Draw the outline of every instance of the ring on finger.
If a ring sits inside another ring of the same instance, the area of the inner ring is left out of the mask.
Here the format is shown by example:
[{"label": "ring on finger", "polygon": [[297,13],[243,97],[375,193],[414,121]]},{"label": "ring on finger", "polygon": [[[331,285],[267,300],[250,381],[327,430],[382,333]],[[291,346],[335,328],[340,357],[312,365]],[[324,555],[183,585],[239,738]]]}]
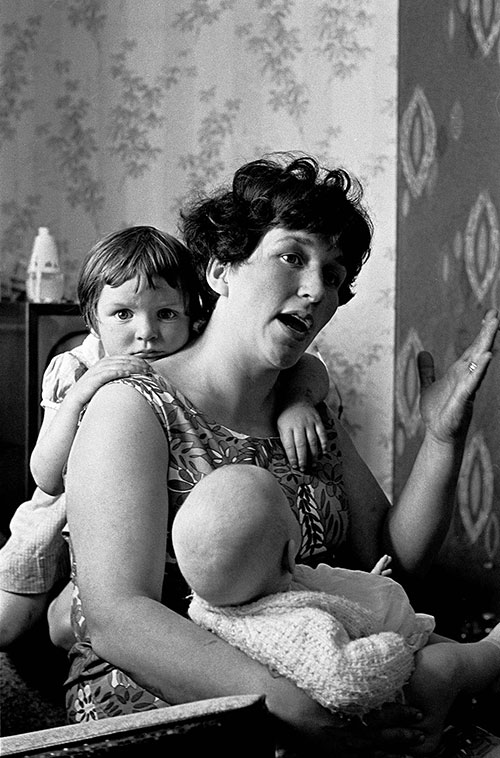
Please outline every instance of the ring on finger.
[{"label": "ring on finger", "polygon": [[468,370],[470,373],[474,373],[474,371],[478,368],[478,364],[476,362],[472,361],[470,361],[468,365]]}]

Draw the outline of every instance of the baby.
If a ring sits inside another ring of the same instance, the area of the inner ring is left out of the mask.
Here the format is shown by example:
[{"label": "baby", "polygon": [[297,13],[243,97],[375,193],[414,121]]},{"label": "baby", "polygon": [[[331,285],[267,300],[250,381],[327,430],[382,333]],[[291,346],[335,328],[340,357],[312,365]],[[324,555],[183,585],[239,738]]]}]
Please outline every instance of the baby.
[{"label": "baby", "polygon": [[425,716],[421,726],[427,740],[414,752],[425,754],[436,748],[451,705],[461,692],[473,694],[493,684],[500,675],[500,625],[479,643],[463,644],[434,635],[434,619],[430,615],[415,613],[403,588],[389,577],[378,574],[335,568],[322,564],[315,569],[294,563],[301,540],[301,528],[275,478],[266,470],[248,465],[227,465],[209,474],[194,487],[174,520],[172,538],[178,565],[193,593],[189,614],[193,620],[297,684],[321,704],[339,716],[340,724],[349,718],[360,717],[385,703],[405,699],[420,708]]}]

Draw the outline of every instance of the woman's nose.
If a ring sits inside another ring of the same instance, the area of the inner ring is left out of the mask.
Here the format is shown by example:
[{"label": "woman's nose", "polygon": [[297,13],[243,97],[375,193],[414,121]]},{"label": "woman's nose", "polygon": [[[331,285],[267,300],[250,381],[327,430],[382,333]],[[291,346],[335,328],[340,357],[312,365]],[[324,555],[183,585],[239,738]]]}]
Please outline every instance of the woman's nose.
[{"label": "woman's nose", "polygon": [[305,297],[314,302],[320,301],[324,297],[325,287],[323,277],[321,271],[312,270],[304,271],[300,284],[299,293],[301,297]]}]

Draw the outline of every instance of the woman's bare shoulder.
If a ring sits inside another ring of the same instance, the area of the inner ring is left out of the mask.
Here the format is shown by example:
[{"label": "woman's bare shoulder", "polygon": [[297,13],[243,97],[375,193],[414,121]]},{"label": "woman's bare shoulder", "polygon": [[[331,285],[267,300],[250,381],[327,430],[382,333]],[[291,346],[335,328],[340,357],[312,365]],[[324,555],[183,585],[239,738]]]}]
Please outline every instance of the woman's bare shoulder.
[{"label": "woman's bare shoulder", "polygon": [[106,479],[122,486],[129,481],[130,475],[138,469],[147,471],[150,478],[163,470],[163,462],[168,458],[168,448],[163,430],[153,410],[145,398],[131,386],[124,383],[109,383],[98,390],[87,406],[71,449],[68,464],[68,487],[77,476],[82,460],[89,469],[101,471],[101,483]]},{"label": "woman's bare shoulder", "polygon": [[197,343],[193,343],[188,346],[177,353],[168,356],[156,362],[153,366],[154,370],[170,384],[184,395],[194,400],[193,395],[197,396],[201,388],[201,382],[206,377],[207,369],[200,359]]},{"label": "woman's bare shoulder", "polygon": [[99,428],[106,429],[108,434],[133,427],[137,429],[139,424],[143,422],[146,426],[152,423],[157,424],[154,412],[144,395],[138,391],[134,384],[119,380],[108,383],[98,389],[85,408],[80,421],[79,432],[88,428]]}]

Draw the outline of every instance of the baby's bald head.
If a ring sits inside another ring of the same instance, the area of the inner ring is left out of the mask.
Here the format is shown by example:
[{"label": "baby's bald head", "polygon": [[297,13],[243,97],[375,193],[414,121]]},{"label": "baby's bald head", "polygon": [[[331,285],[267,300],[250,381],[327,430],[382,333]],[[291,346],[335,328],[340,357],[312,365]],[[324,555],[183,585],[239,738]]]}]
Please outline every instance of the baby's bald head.
[{"label": "baby's bald head", "polygon": [[[181,572],[193,591],[212,605],[232,605],[244,603],[266,594],[282,591],[290,583],[290,566],[300,545],[300,527],[275,477],[268,470],[245,464],[231,464],[215,470],[195,485],[175,517],[172,534],[174,549]],[[293,540],[291,560],[288,556],[290,540]]]}]

